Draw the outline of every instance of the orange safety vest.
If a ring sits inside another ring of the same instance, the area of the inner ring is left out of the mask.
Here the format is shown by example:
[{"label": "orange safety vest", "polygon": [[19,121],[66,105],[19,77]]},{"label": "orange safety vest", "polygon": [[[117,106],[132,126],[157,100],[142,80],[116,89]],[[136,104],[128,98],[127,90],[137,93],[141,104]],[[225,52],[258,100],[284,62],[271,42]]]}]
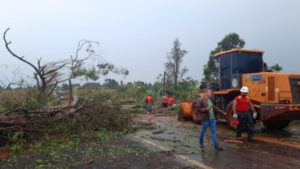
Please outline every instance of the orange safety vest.
[{"label": "orange safety vest", "polygon": [[172,105],[174,101],[174,97],[170,97],[168,101],[168,104],[171,105]]},{"label": "orange safety vest", "polygon": [[147,96],[147,103],[153,103],[152,97],[151,96]]}]

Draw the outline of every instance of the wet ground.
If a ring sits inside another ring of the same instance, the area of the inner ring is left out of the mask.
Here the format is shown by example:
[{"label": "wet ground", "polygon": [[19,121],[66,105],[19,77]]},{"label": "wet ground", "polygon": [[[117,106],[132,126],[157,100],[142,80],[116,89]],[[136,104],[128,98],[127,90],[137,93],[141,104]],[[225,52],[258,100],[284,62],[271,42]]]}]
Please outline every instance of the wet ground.
[{"label": "wet ground", "polygon": [[140,130],[135,136],[144,140],[146,140],[145,145],[153,143],[151,147],[159,147],[168,149],[175,155],[182,155],[189,159],[199,162],[205,166],[203,167],[222,168],[270,168],[274,169],[281,168],[300,168],[299,128],[293,126],[282,131],[271,132],[265,130],[263,126],[260,125],[256,128],[257,132],[257,138],[256,142],[252,143],[245,140],[244,143],[227,143],[226,140],[234,140],[234,131],[228,129],[222,122],[218,122],[217,133],[220,145],[224,148],[224,151],[218,152],[214,150],[210,136],[210,131],[208,130],[205,137],[205,151],[203,152],[199,151],[199,147],[198,138],[201,125],[197,125],[191,122],[177,122],[177,116],[156,114],[157,115],[137,115],[134,120],[146,123],[154,123],[155,129],[151,130]]},{"label": "wet ground", "polygon": [[48,150],[44,147],[45,151],[41,152],[27,151],[10,158],[0,163],[0,169],[25,169],[44,168],[55,169],[59,168],[63,169],[67,168],[82,169],[129,169],[127,168],[136,169],[160,169],[167,168],[174,169],[193,168],[191,165],[182,163],[175,159],[172,153],[165,151],[150,151],[140,143],[132,140],[128,136],[117,138],[105,141],[93,140],[82,142],[77,145],[66,142],[66,144],[59,144],[60,148],[52,147]]},{"label": "wet ground", "polygon": [[229,169],[242,168],[258,168],[262,169],[267,168],[274,169],[285,168],[300,168],[300,142],[299,131],[300,127],[299,122],[294,123],[288,128],[282,131],[271,132],[266,130],[262,125],[257,125],[256,142],[252,143],[245,141],[242,143],[228,143],[227,140],[234,140],[234,132],[221,122],[217,123],[217,132],[219,143],[224,149],[223,151],[215,151],[210,137],[210,131],[208,130],[205,137],[205,148],[204,152],[199,150],[198,138],[201,125],[189,121],[185,122],[179,122],[176,115],[166,114],[134,114],[134,120],[137,125],[144,124],[142,128],[136,132],[125,136],[115,136],[112,134],[102,133],[100,139],[89,139],[79,142],[67,140],[60,141],[56,140],[43,145],[36,143],[32,145],[32,149],[25,151],[0,162],[0,169],[39,168],[83,168],[96,169],[101,168],[108,169],[112,168],[133,169],[166,169],[215,168]]}]

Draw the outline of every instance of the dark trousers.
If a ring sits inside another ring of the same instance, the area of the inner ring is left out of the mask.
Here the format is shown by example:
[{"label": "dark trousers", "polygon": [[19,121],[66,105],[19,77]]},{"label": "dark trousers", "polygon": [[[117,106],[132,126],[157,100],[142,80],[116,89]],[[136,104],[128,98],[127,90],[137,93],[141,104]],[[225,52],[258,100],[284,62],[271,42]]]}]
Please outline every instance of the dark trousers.
[{"label": "dark trousers", "polygon": [[247,131],[248,133],[248,139],[252,139],[254,134],[254,127],[253,120],[251,114],[252,113],[246,112],[238,112],[237,115],[238,115],[238,119],[239,123],[237,127],[236,133],[236,137],[241,137],[241,135],[243,131]]}]

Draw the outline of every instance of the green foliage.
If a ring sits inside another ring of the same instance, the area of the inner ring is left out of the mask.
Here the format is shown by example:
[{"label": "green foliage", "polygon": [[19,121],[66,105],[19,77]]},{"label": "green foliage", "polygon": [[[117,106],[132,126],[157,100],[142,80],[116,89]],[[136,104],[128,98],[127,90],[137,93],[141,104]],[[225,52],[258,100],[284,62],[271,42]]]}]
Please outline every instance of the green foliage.
[{"label": "green foliage", "polygon": [[104,63],[102,63],[97,65],[100,73],[103,75],[107,75],[110,71],[111,72],[124,75],[125,76],[127,76],[129,73],[130,72],[126,69],[122,68],[116,68],[113,64],[106,62]]},{"label": "green foliage", "polygon": [[163,89],[163,84],[160,82],[155,82],[152,87],[153,92],[156,93],[161,93]]},{"label": "green foliage", "polygon": [[[69,90],[70,86],[69,88],[69,84],[64,84],[66,83],[62,84],[61,88],[62,86],[62,89],[67,90]],[[72,83],[72,86],[73,88],[77,86],[82,86],[78,83]]]},{"label": "green foliage", "polygon": [[[48,95],[46,94],[41,94],[34,90],[32,92],[28,92],[27,98],[26,101],[26,106],[24,106],[30,110],[33,110],[38,109],[42,107],[47,104],[47,102],[51,100],[51,103],[53,103],[52,98],[48,97]],[[36,97],[37,96],[39,97]]]},{"label": "green foliage", "polygon": [[236,48],[243,48],[245,44],[245,41],[239,37],[240,36],[236,33],[230,33],[224,37],[219,43],[218,41],[218,45],[217,48],[213,51],[211,53],[212,55],[219,52],[229,50]]},{"label": "green foliage", "polygon": [[23,144],[13,144],[10,148],[13,154],[14,153],[18,152],[22,150],[23,150],[24,146]]},{"label": "green foliage", "polygon": [[38,165],[42,165],[44,162],[44,160],[42,159],[37,159],[36,162]]},{"label": "green foliage", "polygon": [[12,138],[12,141],[15,143],[23,142],[24,140],[24,136],[23,132],[18,132],[14,133],[14,134]]},{"label": "green foliage", "polygon": [[94,120],[95,128],[96,130],[100,128],[105,128],[111,130],[117,130],[124,129],[128,128],[131,120],[131,116],[130,116],[129,112],[121,111],[121,110],[120,106],[116,105],[112,107],[111,106],[107,106],[99,105],[94,106],[93,109],[96,118],[98,119],[89,119],[93,122]]},{"label": "green foliage", "polygon": [[121,110],[121,105],[117,104],[119,100],[116,90],[93,89],[85,89],[79,92],[79,99],[85,103],[89,109],[89,113],[93,118],[85,116],[82,116],[77,123],[81,123],[85,124],[88,119],[88,124],[83,127],[89,128],[93,130],[97,130],[103,128],[110,130],[120,130],[128,128],[131,121],[130,111],[128,112]]},{"label": "green foliage", "polygon": [[118,82],[114,79],[106,79],[104,84],[101,86],[111,89],[115,89],[119,86]]},{"label": "green foliage", "polygon": [[[71,137],[66,137],[62,138],[56,137],[51,137],[44,139],[33,144],[30,144],[26,150],[32,154],[36,153],[44,155],[44,154],[51,158],[58,159],[62,157],[66,152],[67,151],[76,151],[77,146],[78,148],[79,140],[77,139],[75,139]],[[46,163],[45,159],[39,158],[35,161],[38,165],[43,165]]]},{"label": "green foliage", "polygon": [[189,77],[183,80],[179,83],[178,88],[177,95],[181,96],[180,97],[180,100],[191,100],[197,95],[198,89],[198,81],[192,79],[192,78]]},{"label": "green foliage", "polygon": [[10,148],[13,153],[15,153],[22,150],[24,147],[25,141],[24,137],[24,133],[22,132],[15,132],[13,135],[12,140],[11,144],[12,142],[12,144]]},{"label": "green foliage", "polygon": [[47,93],[40,93],[37,89],[33,88],[34,89],[30,89],[24,90],[26,89],[20,90],[4,90],[0,92],[0,111],[2,112],[10,110],[17,108],[25,108],[29,110],[35,110],[40,108],[46,105],[52,105],[56,104],[58,100],[55,96],[46,94]]},{"label": "green foliage", "polygon": [[2,105],[0,105],[0,115],[1,113],[1,112],[5,112],[6,111],[6,107],[5,107]]},{"label": "green foliage", "polygon": [[282,67],[278,64],[274,64],[276,65],[271,66],[271,70],[276,72],[280,72],[282,69]]},{"label": "green foliage", "polygon": [[218,67],[217,69],[215,58],[213,56],[209,56],[209,59],[206,65],[204,65],[203,74],[204,72],[204,77],[203,81],[211,83],[217,83],[218,81]]},{"label": "green foliage", "polygon": [[115,92],[114,90],[106,89],[88,89],[86,88],[82,90],[81,89],[78,93],[79,97],[80,100],[88,102],[98,101],[100,102],[104,102],[111,99]]},{"label": "green foliage", "polygon": [[96,82],[98,83],[94,82],[88,82],[84,84],[83,87],[88,88],[100,88],[101,87],[100,83]]},{"label": "green foliage", "polygon": [[73,73],[74,75],[74,77],[81,77],[81,76],[85,77],[86,80],[93,80],[95,81],[99,79],[99,76],[96,71],[95,68],[90,69],[90,70],[83,68],[84,69],[79,69]]},{"label": "green foliage", "polygon": [[151,83],[147,83],[140,81],[136,81],[134,82],[130,82],[125,85],[123,84],[119,85],[116,91],[115,96],[122,100],[134,99],[141,100],[145,98],[145,96],[150,94],[151,95],[153,94],[153,90],[152,92],[153,87]]},{"label": "green foliage", "polygon": [[122,85],[124,86],[120,86],[117,88],[117,92],[116,94],[119,99],[131,99],[136,98],[138,89],[137,86],[133,85]]},{"label": "green foliage", "polygon": [[107,130],[104,128],[100,129],[100,130],[96,132],[97,138],[98,140],[106,142],[112,139],[116,138],[120,135],[122,135],[122,133],[118,133],[118,134],[115,132],[111,132]]}]

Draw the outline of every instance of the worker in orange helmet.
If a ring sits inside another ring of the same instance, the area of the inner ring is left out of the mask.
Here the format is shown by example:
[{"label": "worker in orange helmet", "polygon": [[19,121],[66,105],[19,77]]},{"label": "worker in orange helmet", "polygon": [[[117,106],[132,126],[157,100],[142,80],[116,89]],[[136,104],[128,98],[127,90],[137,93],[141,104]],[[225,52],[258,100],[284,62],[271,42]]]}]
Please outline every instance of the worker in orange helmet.
[{"label": "worker in orange helmet", "polygon": [[[233,103],[233,117],[234,119],[239,121],[236,132],[236,138],[239,140],[243,131],[246,130],[247,130],[248,134],[248,141],[253,142],[254,130],[253,120],[256,119],[257,117],[257,113],[253,105],[250,100],[250,97],[248,96],[249,88],[245,86],[240,89],[241,95],[237,96],[235,99]],[[253,119],[250,112],[249,113],[250,108],[252,110],[253,114]]]}]

